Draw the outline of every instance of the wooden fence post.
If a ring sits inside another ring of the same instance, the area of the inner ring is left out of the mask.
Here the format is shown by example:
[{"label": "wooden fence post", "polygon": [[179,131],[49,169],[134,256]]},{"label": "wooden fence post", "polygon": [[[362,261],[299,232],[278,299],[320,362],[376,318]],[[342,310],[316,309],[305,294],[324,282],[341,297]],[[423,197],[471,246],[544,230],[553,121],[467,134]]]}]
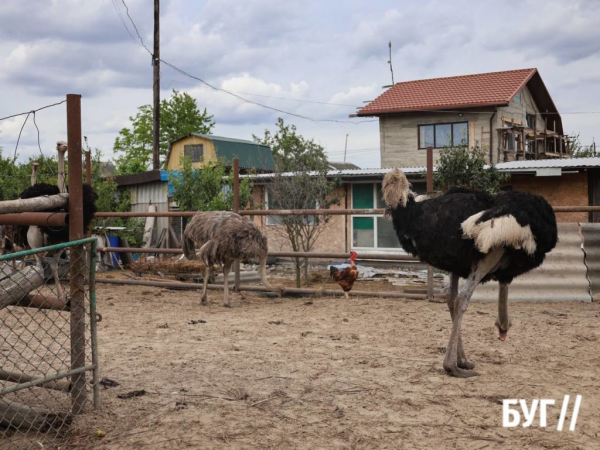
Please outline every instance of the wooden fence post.
[{"label": "wooden fence post", "polygon": [[[433,147],[427,147],[427,193],[429,194],[433,193]],[[427,299],[432,302],[434,298],[433,273],[433,269],[431,265],[427,265]]]},{"label": "wooden fence post", "polygon": [[[81,96],[76,94],[67,94],[67,126],[68,142],[69,216],[69,241],[84,239],[83,218],[82,150],[81,107]],[[78,245],[71,248],[70,253],[70,297],[71,369],[77,369],[85,366],[86,362],[85,353],[85,270],[86,265],[83,245]],[[85,372],[72,375],[72,410],[74,415],[84,412],[87,399]]]},{"label": "wooden fence post", "polygon": [[[233,159],[234,185],[234,203],[233,208],[235,213],[239,213],[240,206],[239,179],[239,159]],[[234,290],[239,293],[240,284],[241,280],[240,267],[240,263],[239,259],[234,261]]]}]

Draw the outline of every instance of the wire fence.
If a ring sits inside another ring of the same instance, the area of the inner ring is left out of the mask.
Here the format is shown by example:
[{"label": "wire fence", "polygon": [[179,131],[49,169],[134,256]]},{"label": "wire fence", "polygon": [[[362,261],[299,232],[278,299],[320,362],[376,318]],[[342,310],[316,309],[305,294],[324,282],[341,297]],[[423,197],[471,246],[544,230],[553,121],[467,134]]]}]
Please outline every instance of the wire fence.
[{"label": "wire fence", "polygon": [[69,429],[74,416],[83,412],[91,405],[91,397],[95,408],[99,404],[98,360],[96,333],[97,320],[95,290],[96,239],[84,239],[77,241],[1,256],[0,263],[0,433],[0,449],[58,448]]}]

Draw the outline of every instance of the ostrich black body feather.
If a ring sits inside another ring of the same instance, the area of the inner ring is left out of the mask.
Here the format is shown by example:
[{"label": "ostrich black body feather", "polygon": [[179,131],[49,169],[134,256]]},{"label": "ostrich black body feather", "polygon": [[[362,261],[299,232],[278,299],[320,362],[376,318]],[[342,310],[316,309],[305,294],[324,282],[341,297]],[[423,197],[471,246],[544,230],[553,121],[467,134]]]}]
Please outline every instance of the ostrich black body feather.
[{"label": "ostrich black body feather", "polygon": [[514,278],[539,266],[543,263],[546,254],[554,248],[557,242],[557,229],[554,211],[545,199],[539,196],[523,192],[502,192],[494,196],[464,188],[454,188],[441,196],[418,202],[410,194],[405,205],[389,206],[389,213],[401,245],[406,251],[437,268],[456,274],[464,278],[468,277],[476,263],[484,257],[485,253],[480,250],[473,239],[465,237],[462,225],[469,218],[477,214],[482,213],[475,223],[480,224],[489,220],[493,230],[494,220],[512,215],[520,227],[529,227],[535,240],[535,251],[531,253],[517,246],[504,245],[505,252],[497,270],[487,275],[482,281],[497,280],[503,283],[510,283]]},{"label": "ostrich black body feather", "polygon": [[[84,230],[87,230],[91,224],[97,209],[95,203],[98,197],[91,185],[83,184],[83,220]],[[44,183],[38,183],[24,190],[20,195],[20,199],[26,199],[44,196],[56,195],[60,193],[59,188],[55,185]],[[39,228],[46,237],[47,245],[52,245],[69,241],[69,228],[66,226],[61,228],[43,227]],[[17,226],[14,232],[14,243],[18,246],[24,248],[28,247],[27,242],[27,238],[28,226]],[[68,206],[64,208],[49,209],[42,212],[68,212]]]}]

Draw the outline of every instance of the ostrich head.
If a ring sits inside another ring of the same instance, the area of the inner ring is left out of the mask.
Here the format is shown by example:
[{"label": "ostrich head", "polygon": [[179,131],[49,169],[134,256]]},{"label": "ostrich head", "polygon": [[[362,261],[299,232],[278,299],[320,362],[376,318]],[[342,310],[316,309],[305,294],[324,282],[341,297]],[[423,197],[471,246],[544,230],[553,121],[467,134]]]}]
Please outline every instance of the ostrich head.
[{"label": "ostrich head", "polygon": [[403,207],[407,206],[408,198],[411,193],[410,188],[411,186],[402,170],[396,168],[385,175],[382,185],[383,198],[386,205],[392,208]]},{"label": "ostrich head", "polygon": [[68,146],[67,142],[63,141],[58,141],[57,144],[57,151],[62,152],[66,152],[68,148]]},{"label": "ostrich head", "polygon": [[512,325],[511,320],[507,317],[502,320],[500,318],[496,319],[495,325],[498,329],[499,334],[499,338],[502,342],[506,339],[508,332]]}]

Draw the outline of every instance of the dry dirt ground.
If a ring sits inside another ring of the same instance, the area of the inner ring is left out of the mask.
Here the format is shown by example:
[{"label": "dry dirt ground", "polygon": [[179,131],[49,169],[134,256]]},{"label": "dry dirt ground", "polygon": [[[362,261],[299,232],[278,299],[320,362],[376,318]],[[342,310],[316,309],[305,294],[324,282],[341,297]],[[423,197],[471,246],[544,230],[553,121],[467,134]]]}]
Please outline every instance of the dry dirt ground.
[{"label": "dry dirt ground", "polygon": [[[462,327],[466,350],[477,366],[480,377],[456,380],[443,373],[442,360],[451,325],[445,304],[382,298],[269,298],[247,294],[233,297],[233,308],[222,308],[220,292],[209,291],[210,306],[200,307],[198,292],[131,286],[98,285],[98,308],[104,317],[98,328],[102,376],[120,382],[120,386],[102,390],[102,409],[77,418],[62,449],[396,449],[404,448],[443,449],[595,449],[600,448],[600,305],[572,303],[510,304],[513,326],[505,343],[499,341],[494,327],[496,304],[471,303]],[[549,409],[548,428],[539,428],[539,415],[531,428],[502,428],[502,398],[555,398],[561,402],[564,394],[584,395],[575,432],[568,431],[569,416],[564,431],[556,431],[560,406]],[[147,395],[119,400],[116,395],[143,388]],[[102,438],[95,436],[99,429],[107,434]],[[355,289],[368,289],[366,283]]]}]

